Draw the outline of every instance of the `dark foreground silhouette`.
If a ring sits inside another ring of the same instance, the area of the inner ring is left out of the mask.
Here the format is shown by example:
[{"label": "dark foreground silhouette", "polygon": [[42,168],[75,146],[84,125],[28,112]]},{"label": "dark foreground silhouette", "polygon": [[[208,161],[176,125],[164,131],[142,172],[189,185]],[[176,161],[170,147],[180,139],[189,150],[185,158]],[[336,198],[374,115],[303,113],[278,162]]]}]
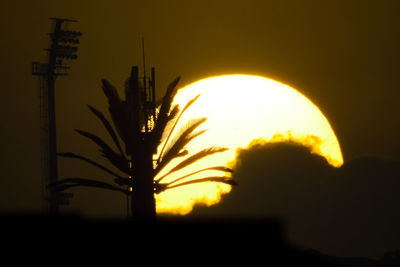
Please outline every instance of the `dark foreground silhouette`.
[{"label": "dark foreground silhouette", "polygon": [[153,263],[173,263],[178,265],[243,263],[247,266],[254,264],[268,266],[400,266],[400,256],[398,252],[388,253],[379,260],[375,260],[364,258],[338,258],[322,254],[315,250],[306,250],[291,245],[285,238],[285,230],[282,223],[274,219],[254,220],[210,220],[170,219],[166,218],[160,219],[153,223],[141,223],[137,222],[104,220],[100,221],[90,221],[78,216],[62,216],[58,217],[37,215],[2,215],[0,219],[2,226],[2,241],[8,249],[20,250],[24,248],[25,252],[41,252],[46,251],[47,255],[53,255],[76,256],[76,252],[87,256],[90,251],[101,257],[102,253],[117,258],[125,258],[130,261],[149,260]]},{"label": "dark foreground silhouette", "polygon": [[309,149],[290,143],[280,143],[278,144],[259,145],[239,152],[239,163],[233,175],[239,186],[233,187],[231,192],[223,196],[220,203],[209,207],[198,205],[188,216],[205,218],[216,217],[233,217],[248,218],[254,216],[269,218],[274,217],[281,218],[285,223],[288,240],[296,244],[315,249],[329,255],[339,255],[343,257],[358,257],[381,258],[385,252],[400,249],[400,215],[398,207],[400,200],[400,161],[377,157],[363,157],[348,161],[341,168],[335,168],[329,165],[324,158],[310,153]]}]

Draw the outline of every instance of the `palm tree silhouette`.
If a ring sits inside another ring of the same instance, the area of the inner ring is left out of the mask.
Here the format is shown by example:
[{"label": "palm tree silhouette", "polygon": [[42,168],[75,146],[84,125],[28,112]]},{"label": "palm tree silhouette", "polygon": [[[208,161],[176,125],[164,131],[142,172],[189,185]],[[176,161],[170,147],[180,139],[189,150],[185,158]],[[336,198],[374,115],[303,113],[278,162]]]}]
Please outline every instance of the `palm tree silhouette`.
[{"label": "palm tree silhouette", "polygon": [[[200,95],[189,101],[181,111],[178,104],[172,107],[173,99],[177,92],[176,87],[181,77],[176,78],[168,87],[165,95],[162,100],[158,110],[152,115],[147,114],[141,102],[141,89],[136,75],[132,74],[127,83],[125,90],[125,100],[121,100],[115,87],[106,80],[102,80],[102,89],[108,100],[110,116],[119,136],[118,138],[113,126],[100,111],[91,106],[88,107],[102,123],[115,144],[117,151],[112,148],[97,135],[81,130],[75,130],[81,135],[89,139],[99,146],[101,155],[107,159],[123,174],[121,175],[98,163],[81,155],[70,153],[58,153],[62,157],[79,159],[99,168],[109,174],[113,176],[115,184],[83,178],[66,178],[47,186],[55,192],[60,192],[73,187],[82,186],[101,188],[123,193],[131,198],[131,212],[133,220],[142,220],[151,221],[156,219],[156,205],[154,195],[170,189],[190,184],[205,182],[219,182],[232,185],[236,185],[235,181],[227,175],[190,179],[191,176],[207,170],[215,170],[224,173],[231,173],[232,169],[222,166],[211,166],[188,174],[166,183],[161,183],[165,178],[203,158],[216,153],[224,152],[228,148],[212,146],[189,156],[186,145],[199,135],[203,134],[205,130],[194,132],[200,125],[205,122],[207,118],[198,118],[190,120],[171,141],[171,137],[178,122],[184,112],[197,100]],[[162,176],[156,179],[155,178],[173,159],[186,156],[183,160]],[[154,157],[160,144],[164,144],[156,160]],[[125,146],[125,154],[118,139],[122,140]]]}]

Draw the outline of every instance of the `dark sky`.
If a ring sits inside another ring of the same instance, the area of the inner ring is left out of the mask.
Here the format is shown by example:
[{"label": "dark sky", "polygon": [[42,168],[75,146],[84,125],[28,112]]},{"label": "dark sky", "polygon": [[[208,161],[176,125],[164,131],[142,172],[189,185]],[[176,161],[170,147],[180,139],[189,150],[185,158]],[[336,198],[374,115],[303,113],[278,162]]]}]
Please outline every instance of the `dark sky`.
[{"label": "dark sky", "polygon": [[[2,37],[0,42],[2,87],[1,120],[1,165],[3,174],[0,180],[0,212],[40,211],[41,181],[40,177],[38,100],[37,77],[31,76],[31,61],[44,61],[50,27],[49,17],[62,17],[80,20],[78,24],[70,26],[83,32],[78,60],[71,63],[70,75],[57,80],[56,91],[58,151],[73,151],[95,157],[96,148],[74,133],[74,127],[100,133],[103,129],[86,107],[90,104],[106,111],[106,102],[100,88],[100,79],[105,78],[122,88],[132,65],[141,65],[140,37],[145,36],[147,65],[155,67],[157,72],[158,96],[162,95],[167,84],[179,75],[183,76],[181,85],[212,75],[235,73],[257,74],[272,78],[295,87],[317,105],[329,120],[340,142],[345,162],[351,162],[367,154],[399,161],[400,135],[398,101],[400,94],[398,77],[400,60],[400,3],[394,0],[368,1],[295,1],[126,1],[15,1],[4,3],[0,20]],[[77,189],[70,210],[80,212],[88,216],[123,216],[125,211],[123,198],[111,193]],[[78,173],[82,176],[97,177],[101,174],[84,164],[63,160],[60,164],[60,177]],[[253,171],[249,167],[246,171],[250,177]]]}]

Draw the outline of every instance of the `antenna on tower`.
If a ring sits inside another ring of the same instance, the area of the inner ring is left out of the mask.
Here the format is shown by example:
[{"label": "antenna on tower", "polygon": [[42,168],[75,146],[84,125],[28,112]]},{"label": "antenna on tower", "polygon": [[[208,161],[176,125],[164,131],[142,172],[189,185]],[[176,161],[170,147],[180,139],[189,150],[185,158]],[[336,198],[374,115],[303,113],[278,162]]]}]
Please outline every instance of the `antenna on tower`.
[{"label": "antenna on tower", "polygon": [[145,48],[144,41],[144,37],[142,37],[142,52],[143,62],[143,66],[144,78],[146,78],[146,72],[145,57]]},{"label": "antenna on tower", "polygon": [[145,46],[144,37],[142,37],[142,52],[143,74],[143,85],[142,102],[145,121],[149,122],[144,124],[146,133],[152,131],[154,125],[153,125],[156,120],[156,107],[155,84],[155,70],[153,66],[151,69],[151,76],[147,78],[146,71],[146,67]]},{"label": "antenna on tower", "polygon": [[[144,139],[150,136],[152,131],[154,130],[155,124],[157,117],[156,110],[155,87],[155,70],[153,66],[151,69],[151,77],[147,77],[146,73],[145,50],[144,42],[144,38],[142,36],[142,43],[143,77],[139,77],[139,66],[132,66],[130,79],[129,80],[130,86],[127,86],[127,90],[131,90],[128,95],[135,95],[134,99],[139,100],[136,103],[139,108],[136,112],[138,117],[143,118],[144,124],[144,128],[141,129],[142,133],[142,138]],[[127,196],[127,213],[129,218],[129,198],[132,196]],[[138,85],[141,79],[143,82],[143,86]],[[128,187],[130,191],[133,188]],[[127,154],[131,157],[130,153]],[[132,165],[129,166],[132,168]]]}]

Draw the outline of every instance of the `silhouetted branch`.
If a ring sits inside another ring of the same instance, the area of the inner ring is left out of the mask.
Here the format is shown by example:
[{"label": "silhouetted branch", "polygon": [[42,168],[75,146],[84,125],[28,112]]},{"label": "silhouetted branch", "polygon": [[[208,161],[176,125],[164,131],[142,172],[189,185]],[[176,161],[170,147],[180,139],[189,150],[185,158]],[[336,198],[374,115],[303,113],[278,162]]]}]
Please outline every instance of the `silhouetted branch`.
[{"label": "silhouetted branch", "polygon": [[[161,161],[162,161],[165,154],[168,154],[171,149],[177,144],[179,140],[182,140],[188,136],[190,136],[194,130],[206,120],[206,118],[196,118],[188,121],[185,125],[181,127],[179,131],[169,143],[166,147],[166,151],[164,155],[161,157]],[[191,131],[188,130],[191,128],[194,127]]]},{"label": "silhouetted branch", "polygon": [[158,159],[157,162],[157,164],[159,164],[163,156],[164,150],[166,147],[170,138],[171,137],[174,130],[178,122],[185,111],[200,97],[200,94],[198,95],[187,103],[184,108],[179,115],[174,124],[171,130],[170,130],[166,140],[163,146]]},{"label": "silhouetted branch", "polygon": [[120,152],[123,157],[124,155],[124,154],[121,147],[117,137],[114,130],[109,122],[105,117],[102,112],[99,111],[93,107],[89,105],[88,104],[89,109],[94,113],[96,117],[98,117],[101,121],[112,138],[115,144]]},{"label": "silhouetted branch", "polygon": [[[202,172],[212,170],[218,171],[227,172],[233,173],[233,170],[227,167],[221,166],[217,166],[215,167],[211,167],[202,169],[188,174],[174,180],[166,184],[170,185],[186,178]],[[171,173],[169,173],[157,180],[157,182],[159,182],[165,177],[169,175]]]},{"label": "silhouetted branch", "polygon": [[167,185],[164,190],[166,190],[182,186],[187,185],[199,183],[208,182],[219,182],[224,183],[235,186],[238,184],[231,178],[222,176],[224,177],[212,176],[214,177],[209,177],[197,179],[180,183],[180,184],[169,186]]},{"label": "silhouetted branch", "polygon": [[119,135],[124,142],[125,143],[126,153],[130,154],[139,143],[140,138],[136,130],[139,126],[139,122],[137,116],[131,116],[132,111],[125,101],[121,101],[121,100],[115,87],[108,81],[103,79],[102,82],[102,88],[104,93],[108,99],[109,107],[109,112]]},{"label": "silhouetted branch", "polygon": [[84,131],[75,129],[80,134],[96,143],[97,145],[101,147],[101,151],[103,156],[107,158],[113,165],[123,172],[127,174],[129,174],[129,167],[127,159],[125,158],[121,155],[117,153],[100,138],[97,136],[91,133]]},{"label": "silhouetted branch", "polygon": [[47,188],[52,188],[54,192],[60,192],[73,187],[80,186],[93,187],[111,190],[121,192],[126,194],[130,194],[130,191],[128,190],[123,189],[119,188],[107,183],[93,180],[84,178],[67,178],[65,179],[64,179],[48,185]]},{"label": "silhouetted branch", "polygon": [[202,119],[197,119],[189,123],[189,127],[186,129],[184,131],[173,144],[171,148],[166,152],[164,158],[163,156],[162,160],[156,168],[154,174],[155,177],[172,159],[176,157],[187,144],[196,137],[204,133],[207,130],[203,130],[196,133],[193,133],[194,130],[203,123],[205,122],[206,118],[200,118]]},{"label": "silhouetted branch", "polygon": [[180,163],[172,169],[166,174],[160,178],[159,177],[159,181],[160,181],[164,178],[172,173],[184,168],[189,165],[203,158],[211,155],[216,153],[220,153],[225,151],[229,149],[228,148],[218,147],[212,147],[201,150],[200,152],[199,152],[189,157]]},{"label": "silhouetted branch", "polygon": [[[179,104],[175,105],[169,115],[168,115],[166,123],[160,139],[156,139],[158,140],[157,146],[158,148],[159,144],[163,143],[166,139],[171,131],[172,128],[175,123],[176,119],[176,117],[180,111]],[[174,120],[175,118],[175,122]]]},{"label": "silhouetted branch", "polygon": [[[177,77],[168,87],[165,95],[162,101],[162,102],[155,126],[153,133],[153,143],[155,147],[159,145],[161,142],[162,136],[164,132],[166,126],[171,117],[168,117],[171,115],[170,111],[173,99],[175,96],[177,92],[176,87],[181,77]],[[176,108],[174,107],[173,111]]]},{"label": "silhouetted branch", "polygon": [[69,152],[65,153],[57,153],[58,156],[69,158],[74,158],[82,160],[91,164],[114,176],[120,178],[122,177],[100,164],[83,156],[79,155]]},{"label": "silhouetted branch", "polygon": [[189,165],[203,158],[211,155],[216,153],[220,153],[225,151],[229,149],[228,148],[220,147],[211,147],[202,150],[199,152],[191,156],[183,161],[171,170],[170,173],[177,171],[184,168]]},{"label": "silhouetted branch", "polygon": [[100,138],[94,134],[82,130],[76,129],[74,130],[83,136],[91,140],[95,143],[100,147],[101,147],[103,153],[107,153],[111,152],[115,154],[118,154],[108,145]]}]

